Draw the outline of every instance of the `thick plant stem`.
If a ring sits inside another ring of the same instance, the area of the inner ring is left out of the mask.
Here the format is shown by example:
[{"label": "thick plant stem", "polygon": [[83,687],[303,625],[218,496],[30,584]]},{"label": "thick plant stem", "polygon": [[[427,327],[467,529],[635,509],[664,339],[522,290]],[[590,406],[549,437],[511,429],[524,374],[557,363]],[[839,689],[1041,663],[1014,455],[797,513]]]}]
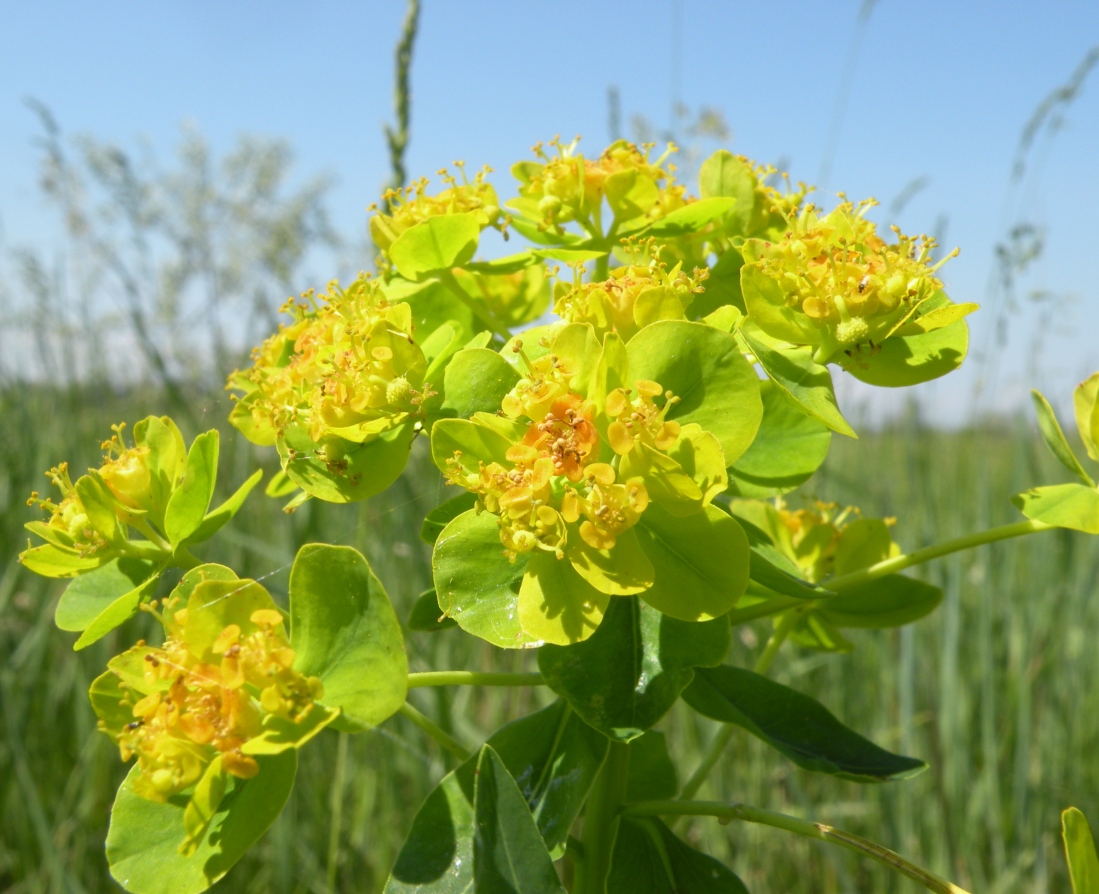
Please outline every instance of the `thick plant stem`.
[{"label": "thick plant stem", "polygon": [[622,811],[623,815],[640,816],[711,816],[725,822],[736,820],[766,825],[804,836],[839,845],[876,861],[918,882],[935,894],[969,894],[964,889],[914,864],[887,848],[856,835],[839,830],[830,826],[747,805],[697,801],[672,801],[639,802],[628,806]]},{"label": "thick plant stem", "polygon": [[619,811],[625,799],[629,761],[629,745],[614,742],[610,745],[607,757],[593,784],[585,806],[582,843],[584,859],[577,868],[574,894],[605,894],[613,847],[617,831]]},{"label": "thick plant stem", "polygon": [[451,671],[435,671],[431,672],[411,673],[408,676],[408,687],[413,688],[458,685],[493,686],[541,686],[546,684],[540,673],[510,673]]},{"label": "thick plant stem", "polygon": [[822,586],[834,591],[841,591],[952,553],[999,541],[1042,531],[1052,530],[1056,527],[1036,520],[1026,520],[990,529],[950,540],[882,561],[863,569],[822,582]]},{"label": "thick plant stem", "polygon": [[471,755],[468,750],[409,703],[405,702],[399,710],[400,714],[405,717],[438,743],[443,748],[462,761],[467,760]]},{"label": "thick plant stem", "polygon": [[[725,723],[718,731],[698,766],[685,784],[680,794],[681,799],[688,800],[696,794],[726,749],[735,732],[735,726]],[[762,674],[767,672],[800,616],[800,612],[791,610],[781,617],[753,669],[755,673]]]}]

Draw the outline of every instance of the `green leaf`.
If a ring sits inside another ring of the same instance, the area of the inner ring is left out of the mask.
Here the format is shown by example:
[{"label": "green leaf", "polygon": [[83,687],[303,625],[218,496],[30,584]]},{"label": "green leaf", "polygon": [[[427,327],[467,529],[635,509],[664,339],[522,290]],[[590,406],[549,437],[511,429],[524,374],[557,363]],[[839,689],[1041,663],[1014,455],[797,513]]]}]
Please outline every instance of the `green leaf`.
[{"label": "green leaf", "polygon": [[836,543],[835,560],[835,574],[839,576],[869,567],[890,557],[895,551],[889,527],[883,519],[857,518],[843,528]]},{"label": "green leaf", "polygon": [[186,836],[179,852],[185,856],[191,856],[196,852],[205,834],[212,823],[227,788],[227,775],[222,768],[222,757],[220,753],[208,766],[197,784],[191,797],[184,810],[184,824]]},{"label": "green leaf", "polygon": [[[548,246],[580,246],[587,240],[579,235],[562,230],[556,230],[542,227],[540,223],[514,216],[508,225],[529,241],[537,245]],[[505,207],[515,208],[515,200],[505,203]]]},{"label": "green leaf", "polygon": [[459,515],[475,506],[477,499],[476,494],[466,491],[444,502],[428,513],[421,526],[420,537],[425,543],[433,545],[448,523]]},{"label": "green leaf", "polygon": [[113,560],[77,578],[67,586],[58,603],[55,613],[55,622],[59,629],[67,631],[83,631],[112,603],[119,597],[130,592],[160,570],[152,561],[125,556]]},{"label": "green leaf", "polygon": [[496,517],[490,513],[468,510],[449,523],[437,540],[432,558],[434,580],[440,607],[466,631],[502,648],[517,648],[529,645],[537,641],[522,630],[518,615],[518,591],[527,566],[527,555],[521,555],[511,564],[505,556]]},{"label": "green leaf", "polygon": [[91,472],[76,481],[74,487],[87,515],[90,526],[108,542],[115,544],[125,540],[125,526],[121,524],[115,510],[119,503],[97,472]]},{"label": "green leaf", "polygon": [[133,792],[133,783],[139,769],[133,767],[120,788],[112,810],[106,845],[106,852],[111,874],[131,894],[199,894],[223,877],[278,816],[292,789],[296,768],[296,751],[290,750],[279,755],[259,757],[260,774],[249,780],[233,779],[233,789],[223,797],[204,835],[192,855],[184,857],[179,851],[186,838],[183,805],[174,801],[162,803],[146,799]]},{"label": "green leaf", "polygon": [[[150,416],[136,423],[133,430],[136,445],[148,446],[149,451],[146,455],[146,461],[150,474],[150,493],[151,497],[150,520],[159,527],[163,528],[166,508],[173,492],[184,476],[186,468],[187,450],[182,434],[174,422],[168,416],[156,417]],[[251,413],[246,412],[247,419],[251,423]]]},{"label": "green leaf", "polygon": [[464,265],[464,269],[473,272],[486,275],[505,275],[519,272],[535,264],[540,256],[537,251],[525,251],[489,261],[481,262],[471,262]]},{"label": "green leaf", "polygon": [[487,465],[493,462],[506,463],[506,454],[512,443],[509,439],[485,426],[473,421],[461,419],[441,419],[432,426],[431,437],[431,454],[436,466],[445,474],[448,469],[448,461],[454,458],[456,453],[460,454],[459,460],[466,471],[476,472],[481,462]]},{"label": "green leaf", "polygon": [[750,565],[750,580],[776,593],[800,599],[814,600],[833,595],[831,591],[820,585],[814,584],[802,579],[796,565],[774,547],[761,544],[751,546]]},{"label": "green leaf", "polygon": [[[416,434],[414,422],[409,421],[361,444],[336,438],[326,446],[325,460],[317,455],[317,445],[310,439],[307,431],[299,426],[287,426],[277,444],[281,463],[288,476],[306,492],[328,502],[343,503],[361,500],[385,490],[399,477],[407,462],[412,442]],[[338,446],[342,455],[333,458],[332,450]]]},{"label": "green leaf", "polygon": [[826,619],[821,612],[811,611],[800,616],[790,635],[790,640],[807,649],[836,653],[849,653],[855,649],[855,645],[843,635],[839,628]]},{"label": "green leaf", "polygon": [[548,847],[555,852],[564,846],[573,823],[579,814],[591,785],[605,758],[608,746],[607,739],[582,720],[565,701],[559,699],[548,707],[504,726],[490,737],[489,743],[497,752],[520,787]]},{"label": "green leaf", "polygon": [[654,585],[654,568],[647,554],[642,548],[636,528],[626,529],[617,535],[615,546],[609,550],[592,547],[579,534],[578,528],[573,526],[566,552],[568,560],[578,575],[600,593],[611,595],[632,595],[645,591]]},{"label": "green leaf", "polygon": [[1054,410],[1046,398],[1038,390],[1032,390],[1031,395],[1035,407],[1038,425],[1044,441],[1055,457],[1071,472],[1081,479],[1084,484],[1092,487],[1096,484],[1086,472],[1070,446],[1056,417]]},{"label": "green leaf", "polygon": [[739,334],[745,345],[754,355],[775,386],[801,410],[834,431],[854,438],[858,437],[840,412],[835,398],[831,376],[827,367],[817,363],[812,358],[812,348],[791,346],[780,349],[757,330],[747,327],[741,329]]},{"label": "green leaf", "polygon": [[344,719],[357,729],[376,726],[397,712],[406,699],[408,664],[400,626],[388,596],[364,557],[351,547],[311,544],[300,548],[290,574],[291,645],[295,653],[294,669],[307,676],[319,676],[324,686],[323,705],[340,708]]},{"label": "green leaf", "polygon": [[42,576],[50,578],[66,578],[75,577],[105,565],[118,554],[107,550],[95,555],[82,557],[74,551],[63,549],[48,543],[25,550],[19,554],[19,562],[31,571]]},{"label": "green leaf", "polygon": [[520,377],[516,369],[496,352],[485,348],[475,348],[459,351],[449,362],[444,377],[444,397],[442,408],[443,412],[467,419],[476,412],[495,413],[499,411],[503,397],[515,386]]},{"label": "green leaf", "polygon": [[764,498],[785,494],[807,481],[823,463],[829,450],[831,435],[830,429],[792,401],[772,382],[762,382],[763,419],[756,437],[749,448],[729,469],[729,492],[744,497]]},{"label": "green leaf", "polygon": [[727,464],[734,462],[748,449],[758,430],[763,411],[759,388],[759,379],[741,353],[735,337],[701,323],[681,321],[659,321],[642,329],[627,344],[631,380],[648,379],[656,381],[666,390],[671,390],[679,400],[668,413],[668,418],[677,420],[682,424],[697,423],[718,438]]},{"label": "green leaf", "polygon": [[608,250],[575,249],[565,248],[545,248],[532,250],[531,254],[541,259],[554,260],[565,263],[593,261],[608,255]]},{"label": "green leaf", "polygon": [[749,165],[723,148],[714,153],[702,164],[699,174],[700,195],[703,199],[718,196],[736,197],[736,203],[726,220],[727,232],[731,235],[745,235],[750,222],[755,201],[756,178]]},{"label": "green leaf", "polygon": [[606,891],[611,892],[628,892],[632,894],[748,894],[743,882],[729,869],[715,859],[692,848],[681,840],[659,819],[626,817],[621,820],[615,842]]},{"label": "green leaf", "polygon": [[699,713],[721,722],[737,724],[775,748],[803,769],[825,773],[858,782],[879,782],[905,778],[923,770],[926,766],[923,762],[886,751],[845,726],[817,701],[790,688],[745,669],[725,665],[714,668],[699,668],[694,681],[684,694],[684,700]]},{"label": "green leaf", "polygon": [[828,622],[840,628],[888,628],[906,625],[927,616],[937,608],[943,599],[942,589],[895,573],[857,586],[844,589],[840,594],[822,603],[816,611]]},{"label": "green leaf", "polygon": [[244,630],[255,629],[250,617],[258,609],[276,609],[276,605],[267,590],[253,580],[232,578],[221,573],[218,566],[201,566],[204,573],[193,578],[185,577],[174,593],[182,600],[186,600],[187,609],[185,639],[188,648],[202,663],[220,663],[220,658],[213,651],[214,643],[227,625],[236,624]]},{"label": "green leaf", "polygon": [[602,351],[602,346],[591,324],[587,323],[568,323],[558,329],[554,335],[551,351],[564,361],[573,372],[570,384],[572,390],[585,395],[590,393],[592,380]]},{"label": "green leaf", "polygon": [[1012,497],[1012,502],[1028,518],[1052,525],[1085,532],[1091,534],[1099,534],[1099,491],[1080,484],[1063,484],[1030,489]]},{"label": "green leaf", "polygon": [[480,232],[477,213],[454,213],[430,218],[415,225],[404,231],[390,248],[389,256],[401,276],[413,281],[420,281],[440,272],[463,265],[472,259],[478,244]]},{"label": "green leaf", "polygon": [[264,490],[265,495],[272,498],[279,498],[291,495],[301,490],[297,484],[292,481],[281,468],[272,477],[269,481]]},{"label": "green leaf", "polygon": [[676,768],[668,753],[665,735],[660,731],[650,730],[630,743],[627,785],[625,800],[631,802],[646,800],[662,800],[674,798],[678,790],[678,778]]},{"label": "green leaf", "polygon": [[718,617],[731,610],[744,592],[748,582],[750,557],[747,538],[735,519],[713,506],[706,506],[700,512],[684,517],[675,517],[654,503],[647,508],[636,527],[641,544],[655,571],[653,586],[639,597],[664,614],[685,621],[696,622]]},{"label": "green leaf", "polygon": [[1074,411],[1080,435],[1084,443],[1088,456],[1099,462],[1099,372],[1096,372],[1074,389]]},{"label": "green leaf", "polygon": [[219,446],[219,434],[215,429],[196,436],[188,452],[184,478],[169,500],[165,514],[165,533],[173,547],[177,547],[199,529],[202,524],[213,496],[216,480]]},{"label": "green leaf", "polygon": [[[296,720],[272,714],[264,718],[261,733],[245,742],[241,748],[243,754],[256,756],[279,754],[285,751],[300,748],[329,725],[342,719],[339,708],[331,708],[319,703],[314,703],[305,715]],[[338,727],[349,732],[360,731],[363,727],[355,722]]]},{"label": "green leaf", "polygon": [[492,747],[486,744],[481,750],[478,758],[474,800],[474,890],[480,894],[565,894],[548,851],[528,806],[518,786]]},{"label": "green leaf", "polygon": [[[821,341],[821,331],[808,316],[785,305],[786,295],[781,285],[774,279],[765,273],[754,263],[745,263],[740,270],[740,283],[743,300],[749,320],[757,327],[772,338],[796,345],[818,345]],[[748,240],[743,244],[742,251],[746,258],[759,257],[752,249],[761,244],[756,240]]]},{"label": "green leaf", "polygon": [[74,644],[73,649],[77,651],[84,649],[127,621],[139,611],[140,604],[146,599],[151,597],[156,587],[159,575],[154,575],[130,591],[116,598],[91,621]]},{"label": "green leaf", "polygon": [[741,321],[746,311],[741,285],[741,272],[744,262],[743,255],[734,248],[729,248],[719,258],[711,269],[702,294],[697,296],[689,308],[690,315],[726,332],[731,332]]},{"label": "green leaf", "polygon": [[[546,708],[504,726],[488,740],[520,787],[549,849],[555,853],[561,850],[587,796],[590,786],[606,755],[608,741],[576,716],[562,699]],[[474,827],[473,810],[476,758],[472,758],[443,779],[419,809],[385,890],[386,894],[416,892],[436,894],[469,893],[473,882],[472,856]]]},{"label": "green leaf", "polygon": [[587,639],[598,627],[612,597],[596,588],[577,571],[572,562],[543,551],[536,551],[530,558],[519,590],[518,615],[522,630],[534,640],[561,645],[566,645]]},{"label": "green leaf", "polygon": [[737,203],[737,199],[732,197],[709,197],[690,203],[657,220],[644,229],[645,234],[660,237],[680,237],[698,232],[710,224],[723,219],[731,213]]},{"label": "green leaf", "polygon": [[[872,352],[860,351],[850,358],[840,355],[840,362],[844,369],[856,378],[871,385],[887,387],[904,387],[932,380],[947,374],[960,366],[968,352],[968,326],[964,319],[943,328],[919,335],[889,337]],[[949,302],[941,291],[924,302],[930,311]]]},{"label": "green leaf", "polygon": [[127,693],[122,687],[120,677],[110,669],[95,679],[90,686],[88,695],[94,712],[102,724],[100,728],[117,745],[118,735],[123,728],[134,720],[131,703],[126,700]]},{"label": "green leaf", "polygon": [[588,640],[568,646],[545,645],[538,652],[539,667],[549,687],[564,698],[585,721],[611,739],[626,741],[637,738],[664,716],[693,677],[693,667],[721,662],[729,646],[729,626],[725,617],[702,623],[683,622],[662,614],[633,597],[613,597],[599,628]]},{"label": "green leaf", "polygon": [[409,614],[407,625],[410,630],[421,632],[436,632],[457,626],[456,622],[452,618],[446,617],[438,603],[437,593],[433,588],[423,592],[417,599]]},{"label": "green leaf", "polygon": [[198,528],[182,542],[186,544],[198,543],[207,540],[228,523],[238,512],[248,496],[262,478],[263,470],[257,470],[226,500],[215,509],[206,514]]},{"label": "green leaf", "polygon": [[1079,809],[1071,807],[1062,812],[1061,818],[1064,848],[1069,869],[1070,880],[1074,894],[1099,894],[1099,862],[1094,841],[1087,819]]}]

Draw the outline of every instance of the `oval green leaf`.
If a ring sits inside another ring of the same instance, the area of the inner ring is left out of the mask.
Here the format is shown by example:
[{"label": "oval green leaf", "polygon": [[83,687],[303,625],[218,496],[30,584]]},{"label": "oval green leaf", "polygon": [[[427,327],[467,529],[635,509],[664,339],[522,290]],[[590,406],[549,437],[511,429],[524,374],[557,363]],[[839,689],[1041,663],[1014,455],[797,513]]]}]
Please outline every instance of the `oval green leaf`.
[{"label": "oval green leaf", "polygon": [[679,517],[665,511],[657,504],[650,504],[636,527],[641,546],[654,567],[654,584],[639,597],[660,612],[683,621],[696,622],[718,617],[732,609],[745,590],[749,576],[750,554],[747,538],[739,524],[730,515],[711,505],[692,515]]},{"label": "oval green leaf", "polygon": [[455,213],[430,218],[415,225],[404,231],[390,247],[389,256],[402,276],[413,281],[423,280],[441,271],[447,271],[456,266],[461,266],[472,259],[478,244],[480,232],[477,213]]},{"label": "oval green leaf", "polygon": [[527,567],[527,556],[521,554],[512,564],[505,556],[496,517],[490,513],[468,510],[449,523],[437,540],[432,558],[434,581],[440,608],[466,631],[502,648],[518,648],[534,644],[537,640],[523,631],[519,619],[518,604],[520,584]]},{"label": "oval green leaf", "polygon": [[909,777],[927,768],[923,761],[890,753],[845,726],[821,704],[808,696],[745,669],[724,665],[719,667],[698,669],[693,684],[684,692],[684,700],[699,713],[716,720],[741,726],[779,751],[803,769],[825,773],[857,782],[881,782]]},{"label": "oval green leaf", "polygon": [[480,894],[565,894],[550,856],[525,798],[500,758],[490,745],[485,744],[478,755],[474,799],[474,890]]},{"label": "oval green leaf", "polygon": [[1099,491],[1080,484],[1063,484],[1030,489],[1012,497],[1012,502],[1028,518],[1048,524],[1080,531],[1091,534],[1099,534]]},{"label": "oval green leaf", "polygon": [[183,805],[175,802],[161,803],[146,799],[132,792],[132,784],[138,769],[132,769],[120,788],[113,807],[106,842],[106,852],[111,874],[131,894],[199,894],[221,879],[274,821],[283,808],[293,786],[297,763],[296,752],[292,749],[279,755],[259,757],[260,773],[249,781],[234,780],[234,789],[223,797],[201,840],[191,855],[185,857],[179,852],[186,839]]},{"label": "oval green leaf", "polygon": [[408,664],[401,628],[384,587],[373,573],[366,559],[352,547],[311,544],[301,547],[291,570],[289,583],[291,626],[290,641],[295,653],[294,669],[307,676],[319,676],[324,686],[323,705],[341,709],[340,725],[344,728],[362,729],[376,726],[397,712],[406,699]]},{"label": "oval green leaf", "polygon": [[701,323],[681,321],[660,321],[643,328],[627,344],[631,380],[648,379],[656,381],[679,399],[668,413],[668,418],[677,420],[682,424],[697,423],[718,438],[727,464],[734,462],[748,449],[758,430],[763,411],[758,377],[741,353],[735,337]]}]

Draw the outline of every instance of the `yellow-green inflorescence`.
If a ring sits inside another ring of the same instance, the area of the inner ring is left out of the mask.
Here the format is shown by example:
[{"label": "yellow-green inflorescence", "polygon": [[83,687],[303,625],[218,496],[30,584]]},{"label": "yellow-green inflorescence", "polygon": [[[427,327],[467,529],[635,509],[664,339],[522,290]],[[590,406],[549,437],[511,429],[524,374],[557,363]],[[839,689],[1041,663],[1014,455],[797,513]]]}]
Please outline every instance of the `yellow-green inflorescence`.
[{"label": "yellow-green inflorescence", "polygon": [[233,375],[229,387],[245,392],[230,419],[251,441],[263,445],[273,445],[288,427],[299,427],[322,449],[337,439],[362,443],[421,417],[423,400],[431,394],[424,386],[425,356],[413,337],[414,328],[409,305],[387,302],[376,281],[363,274],[345,289],[333,282],[321,296],[306,291],[301,300],[288,302],[282,309],[294,318],[253,352],[253,368]]},{"label": "yellow-green inflorescence", "polygon": [[852,356],[861,350],[871,351],[906,324],[915,324],[921,316],[922,306],[943,286],[936,274],[945,262],[957,254],[956,250],[936,263],[931,258],[935,243],[928,236],[910,237],[893,228],[897,241],[887,244],[864,214],[877,203],[870,199],[856,205],[845,201],[823,217],[811,204],[789,219],[784,234],[773,241],[754,239],[744,243],[745,258],[772,286],[763,294],[774,306],[773,310],[752,301],[752,293],[746,288],[749,316],[767,333],[784,340],[816,346],[815,359],[825,363],[842,352]]},{"label": "yellow-green inflorescence", "polygon": [[579,273],[571,287],[561,282],[556,290],[554,310],[564,321],[591,324],[599,337],[608,332],[616,332],[626,341],[643,327],[658,320],[687,318],[687,311],[697,295],[703,292],[709,270],[696,267],[689,273],[685,272],[682,260],[671,267],[659,257],[660,247],[653,244],[643,246],[642,257],[627,265],[611,269],[604,281],[583,281]]},{"label": "yellow-green inflorescence", "polygon": [[537,143],[532,149],[538,160],[520,162],[512,167],[512,173],[520,181],[519,197],[508,205],[533,220],[540,220],[543,227],[557,229],[566,223],[575,221],[587,230],[602,232],[602,205],[607,201],[618,224],[628,221],[656,220],[688,204],[686,188],[674,182],[675,165],[667,161],[676,148],[670,144],[665,152],[654,160],[649,159],[654,145],[638,146],[623,139],[615,142],[593,161],[578,152],[579,137],[566,145],[556,138],[546,146]]},{"label": "yellow-green inflorescence", "polygon": [[468,179],[463,162],[454,162],[460,174],[456,177],[444,169],[437,172],[447,187],[433,195],[428,194],[429,182],[427,178],[422,178],[401,190],[387,190],[383,198],[386,207],[384,211],[373,205],[369,209],[374,212],[369,221],[371,238],[384,257],[398,238],[408,229],[431,218],[451,214],[474,214],[482,230],[490,226],[502,231],[506,225],[495,190],[485,179],[492,169],[487,166]]}]

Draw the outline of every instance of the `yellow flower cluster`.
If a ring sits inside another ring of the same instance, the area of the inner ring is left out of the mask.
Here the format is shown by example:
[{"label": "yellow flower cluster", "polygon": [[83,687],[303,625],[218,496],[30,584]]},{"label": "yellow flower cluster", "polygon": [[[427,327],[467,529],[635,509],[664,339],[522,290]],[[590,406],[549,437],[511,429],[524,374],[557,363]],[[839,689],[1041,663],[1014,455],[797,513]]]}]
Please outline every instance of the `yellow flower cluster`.
[{"label": "yellow flower cluster", "polygon": [[873,223],[865,219],[865,213],[877,203],[869,199],[856,206],[846,201],[820,219],[811,205],[790,221],[786,232],[777,242],[755,242],[753,257],[757,267],[780,287],[785,308],[800,315],[819,330],[821,347],[817,359],[823,363],[838,351],[883,340],[943,284],[934,274],[956,251],[934,264],[930,261],[935,242],[927,236],[909,237],[893,227],[898,242],[889,245],[880,238]]},{"label": "yellow flower cluster", "polygon": [[[503,400],[501,408],[506,419],[519,423],[504,462],[479,460],[476,469],[464,461],[460,451],[447,461],[447,480],[477,494],[479,508],[498,516],[504,551],[513,561],[517,554],[542,549],[563,557],[568,525],[579,522],[578,535],[590,548],[612,550],[619,535],[637,523],[650,501],[641,476],[618,481],[615,467],[599,458],[602,440],[596,424],[596,404],[570,389],[573,368],[552,352],[531,361],[522,352],[522,342],[514,343],[528,371]],[[607,444],[619,456],[629,453],[639,442],[664,452],[675,444],[680,434],[679,424],[664,417],[676,399],[668,392],[663,409],[652,400],[663,392],[658,382],[636,381],[634,389],[616,389],[606,396]]]},{"label": "yellow flower cluster", "polygon": [[560,291],[555,302],[555,312],[568,322],[590,323],[600,337],[607,332],[617,332],[626,341],[646,324],[665,319],[686,319],[685,311],[697,295],[704,290],[703,284],[708,277],[708,270],[697,268],[689,275],[684,272],[682,261],[668,271],[666,263],[656,258],[656,248],[649,248],[653,257],[648,263],[623,266],[611,270],[608,278],[601,282],[576,282],[571,289]]},{"label": "yellow flower cluster", "polygon": [[148,464],[149,448],[144,445],[127,447],[122,439],[124,423],[112,427],[115,434],[100,446],[105,452],[103,464],[75,485],[71,479],[67,463],[62,463],[45,473],[61,494],[61,501],[56,503],[34,492],[26,502],[49,513],[49,518],[42,526],[35,522],[30,528],[48,541],[85,559],[111,550],[111,544],[125,539],[123,525],[135,523],[152,509],[151,474]]},{"label": "yellow flower cluster", "polygon": [[374,205],[369,209],[376,212],[370,219],[369,226],[372,239],[379,250],[386,253],[401,234],[409,228],[430,218],[457,213],[476,213],[481,229],[492,226],[502,229],[504,225],[498,199],[494,189],[485,179],[491,168],[485,167],[476,173],[471,182],[467,177],[463,163],[457,161],[461,182],[444,168],[437,173],[448,187],[434,195],[428,195],[429,180],[423,177],[402,189],[386,191],[383,197],[388,210],[384,214]]},{"label": "yellow flower cluster", "polygon": [[255,443],[271,445],[288,425],[302,425],[315,443],[330,435],[360,443],[400,425],[420,414],[420,405],[427,395],[422,385],[427,361],[414,339],[411,311],[407,304],[387,302],[376,281],[363,274],[345,290],[333,281],[321,297],[307,291],[302,302],[289,302],[283,309],[295,317],[253,353],[254,367],[231,378],[229,386],[245,392],[231,420]]},{"label": "yellow flower cluster", "polygon": [[[666,419],[667,413],[678,400],[670,391],[664,392],[659,383],[649,380],[637,380],[633,389],[615,389],[607,395],[605,406],[607,416],[614,420],[609,423],[607,433],[611,448],[620,456],[628,454],[638,442],[663,451],[668,450],[679,438],[681,427],[678,422]],[[666,403],[661,408],[653,400],[664,393]]]},{"label": "yellow flower cluster", "polygon": [[227,774],[247,779],[259,772],[256,760],[241,749],[247,741],[261,734],[264,717],[273,715],[299,724],[323,695],[320,680],[303,676],[292,669],[294,654],[282,631],[282,615],[275,609],[255,609],[246,625],[228,624],[207,649],[197,648],[187,641],[187,608],[175,611],[170,627],[174,633],[159,649],[140,645],[127,654],[141,657],[142,680],[127,682],[124,673],[119,676],[134,718],[117,735],[123,761],[136,755],[140,772],[134,791],[159,802],[194,785],[217,756]]},{"label": "yellow flower cluster", "polygon": [[617,219],[631,220],[643,217],[656,220],[687,204],[684,187],[674,182],[675,165],[664,163],[676,147],[670,144],[664,154],[655,160],[648,159],[653,146],[648,143],[640,147],[623,139],[613,143],[593,162],[577,152],[578,138],[566,145],[556,138],[548,143],[551,153],[540,142],[531,149],[540,161],[517,163],[511,170],[520,182],[519,199],[514,206],[554,227],[572,221],[598,224],[604,198],[608,199]]}]

